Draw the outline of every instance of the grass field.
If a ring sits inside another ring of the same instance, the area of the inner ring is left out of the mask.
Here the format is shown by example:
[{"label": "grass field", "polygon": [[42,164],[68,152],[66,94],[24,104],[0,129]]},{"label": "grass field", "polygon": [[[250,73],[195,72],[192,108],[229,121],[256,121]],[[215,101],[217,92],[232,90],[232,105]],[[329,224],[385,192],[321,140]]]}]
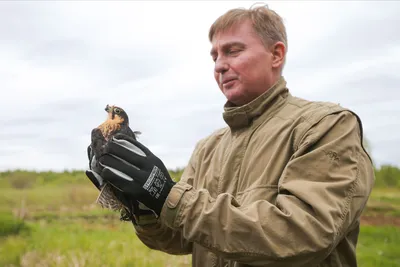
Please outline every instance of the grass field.
[{"label": "grass field", "polygon": [[[0,181],[0,267],[23,266],[23,267],[48,266],[74,267],[91,266],[190,266],[191,261],[190,256],[173,256],[149,249],[136,238],[133,227],[130,223],[120,221],[117,214],[101,209],[92,203],[97,196],[97,191],[83,178],[72,180],[75,182],[37,183],[26,189],[16,189],[8,185],[4,181]],[[400,190],[375,188],[373,192],[364,215],[359,242],[357,250],[360,267],[400,266]]]}]

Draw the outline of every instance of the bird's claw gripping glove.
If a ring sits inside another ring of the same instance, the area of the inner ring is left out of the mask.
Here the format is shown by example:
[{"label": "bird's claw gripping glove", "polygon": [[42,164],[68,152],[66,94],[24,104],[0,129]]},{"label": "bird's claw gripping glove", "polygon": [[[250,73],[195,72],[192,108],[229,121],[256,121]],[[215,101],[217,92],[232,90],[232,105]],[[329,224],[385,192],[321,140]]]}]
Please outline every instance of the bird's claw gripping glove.
[{"label": "bird's claw gripping glove", "polygon": [[[136,200],[129,197],[129,195],[125,194],[119,190],[115,189],[113,191],[114,196],[122,203],[125,208],[121,212],[121,220],[127,221],[131,221],[135,224],[139,224],[142,225],[151,223],[155,223],[154,211],[153,211],[141,203]],[[104,185],[105,181],[98,172],[101,172],[101,169],[99,169],[99,165],[90,145],[89,144],[87,151],[89,162],[89,169],[85,171],[86,175],[100,192]]]},{"label": "bird's claw gripping glove", "polygon": [[171,189],[175,185],[162,161],[151,152],[147,147],[130,137],[122,134],[117,134],[110,140],[106,146],[104,155],[99,160],[100,164],[103,168],[101,175],[105,180],[117,188],[141,202],[148,207],[156,212],[159,217],[162,208]]}]

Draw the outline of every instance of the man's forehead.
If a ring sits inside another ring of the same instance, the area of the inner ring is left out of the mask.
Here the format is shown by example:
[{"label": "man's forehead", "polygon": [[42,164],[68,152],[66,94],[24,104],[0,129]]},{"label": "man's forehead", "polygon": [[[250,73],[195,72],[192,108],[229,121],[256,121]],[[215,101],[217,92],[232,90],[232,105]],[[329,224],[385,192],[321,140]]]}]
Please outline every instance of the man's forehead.
[{"label": "man's forehead", "polygon": [[246,43],[250,39],[258,36],[256,35],[250,22],[242,22],[233,25],[226,29],[221,30],[215,33],[211,43],[212,44],[211,53],[216,52],[214,51],[220,47],[223,47],[235,45],[242,45]]}]

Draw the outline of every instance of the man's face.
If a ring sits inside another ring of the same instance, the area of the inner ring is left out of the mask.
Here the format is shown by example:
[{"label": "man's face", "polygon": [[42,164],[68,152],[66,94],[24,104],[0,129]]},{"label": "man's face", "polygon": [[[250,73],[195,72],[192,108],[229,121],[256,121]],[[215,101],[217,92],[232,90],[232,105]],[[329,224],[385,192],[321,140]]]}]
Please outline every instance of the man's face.
[{"label": "man's face", "polygon": [[253,29],[251,22],[248,20],[233,26],[231,29],[216,34],[212,41],[211,55],[215,63],[214,76],[217,83],[223,94],[226,96],[227,100],[238,106],[243,105],[248,103],[266,91],[275,83],[275,75],[274,56],[272,52],[268,50]]}]

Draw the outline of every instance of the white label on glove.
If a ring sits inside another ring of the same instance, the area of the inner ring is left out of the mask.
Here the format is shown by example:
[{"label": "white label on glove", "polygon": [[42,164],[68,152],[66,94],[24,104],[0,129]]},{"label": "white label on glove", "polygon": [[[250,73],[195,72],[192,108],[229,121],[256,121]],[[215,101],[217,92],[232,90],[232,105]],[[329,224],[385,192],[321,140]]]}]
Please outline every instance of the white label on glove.
[{"label": "white label on glove", "polygon": [[157,199],[160,197],[162,191],[167,180],[165,176],[161,170],[156,166],[154,166],[147,180],[143,186],[143,188],[149,192],[151,196],[152,196]]}]

